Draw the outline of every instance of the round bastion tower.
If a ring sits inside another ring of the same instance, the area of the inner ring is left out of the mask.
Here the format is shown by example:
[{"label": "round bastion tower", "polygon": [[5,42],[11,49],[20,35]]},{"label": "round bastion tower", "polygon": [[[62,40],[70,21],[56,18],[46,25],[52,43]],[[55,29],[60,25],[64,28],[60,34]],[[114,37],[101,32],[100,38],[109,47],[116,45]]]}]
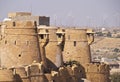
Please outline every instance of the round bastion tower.
[{"label": "round bastion tower", "polygon": [[94,32],[90,29],[72,28],[65,28],[55,27],[49,26],[49,17],[41,16],[32,16],[31,13],[22,12],[18,12],[16,13],[12,13],[8,15],[10,15],[10,19],[1,23],[0,24],[0,82],[110,82],[109,77],[109,66],[105,64],[101,63],[91,62],[91,58],[90,47],[91,44],[94,40],[94,35],[93,37]]},{"label": "round bastion tower", "polygon": [[64,51],[63,53],[64,61],[68,61],[73,60],[78,61],[80,64],[84,66],[85,64],[86,66],[86,64],[91,62],[90,45],[93,41],[94,40],[93,33],[92,31],[88,31],[87,29],[80,29],[75,28],[71,29],[66,29],[65,32],[66,30],[65,38],[65,42]]},{"label": "round bastion tower", "polygon": [[53,69],[55,70],[59,67],[63,65],[63,58],[62,53],[64,42],[64,33],[65,35],[64,29],[60,29],[60,28],[53,27],[39,26],[38,29],[39,39],[39,43],[40,47],[41,57],[45,67],[47,67],[49,69]]},{"label": "round bastion tower", "polygon": [[0,40],[0,56],[1,60],[0,58],[1,67],[6,68],[16,66],[14,67],[18,66],[23,65],[28,65],[32,63],[34,61],[40,62],[41,61],[40,57],[38,41],[37,34],[37,28],[34,21],[7,21],[1,26],[2,28],[2,32],[1,36],[2,36]]}]

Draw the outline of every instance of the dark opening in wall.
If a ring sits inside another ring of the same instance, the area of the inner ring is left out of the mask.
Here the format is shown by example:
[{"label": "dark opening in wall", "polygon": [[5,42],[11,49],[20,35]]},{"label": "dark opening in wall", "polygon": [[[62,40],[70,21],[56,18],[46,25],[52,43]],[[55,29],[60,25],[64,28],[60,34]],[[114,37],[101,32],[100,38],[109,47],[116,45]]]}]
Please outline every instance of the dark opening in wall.
[{"label": "dark opening in wall", "polygon": [[21,54],[19,54],[18,57],[21,57]]},{"label": "dark opening in wall", "polygon": [[74,41],[74,46],[76,46],[76,41]]},{"label": "dark opening in wall", "polygon": [[60,45],[62,46],[61,47],[62,51],[64,50],[64,45],[66,43],[64,43]]},{"label": "dark opening in wall", "polygon": [[34,20],[34,25],[37,26],[37,22],[35,21]]},{"label": "dark opening in wall", "polygon": [[16,24],[17,23],[13,22],[13,26],[16,26]]},{"label": "dark opening in wall", "polygon": [[16,46],[16,41],[14,43]]},{"label": "dark opening in wall", "polygon": [[7,40],[5,40],[5,44],[7,44]]},{"label": "dark opening in wall", "polygon": [[44,39],[44,35],[40,35],[40,38],[43,39]]},{"label": "dark opening in wall", "polygon": [[57,34],[59,39],[60,38],[61,38],[62,35],[61,34]]},{"label": "dark opening in wall", "polygon": [[27,41],[26,43],[27,47],[29,45],[29,41]]}]

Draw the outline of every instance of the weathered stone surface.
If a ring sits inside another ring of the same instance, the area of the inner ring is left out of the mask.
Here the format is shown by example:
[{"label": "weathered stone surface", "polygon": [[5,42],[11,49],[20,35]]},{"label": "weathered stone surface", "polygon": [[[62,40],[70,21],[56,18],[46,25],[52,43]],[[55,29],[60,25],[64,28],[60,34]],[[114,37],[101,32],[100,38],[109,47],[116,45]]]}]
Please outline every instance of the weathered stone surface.
[{"label": "weathered stone surface", "polygon": [[91,62],[90,47],[89,47],[87,38],[86,29],[66,29],[65,32],[65,42],[63,55],[64,59],[64,61],[75,60],[79,62],[81,63],[79,64],[85,65],[86,63],[90,63]]},{"label": "weathered stone surface", "polygon": [[0,82],[14,82],[15,78],[14,77],[12,70],[3,69],[1,70],[0,71]]},{"label": "weathered stone surface", "polygon": [[93,82],[97,82],[95,81],[100,82],[109,82],[109,70],[108,72],[109,69],[107,65],[103,64],[88,64],[86,67],[86,75],[87,79]]},{"label": "weathered stone surface", "polygon": [[[4,27],[4,34],[5,34],[3,39],[0,42],[0,48],[1,62],[1,66],[7,67],[16,66],[23,65],[27,65],[31,64],[34,60],[39,61],[40,61],[40,57],[39,59],[40,53],[38,47],[39,47],[38,42],[37,36],[36,27],[31,26],[31,28],[27,28],[27,24],[24,29],[23,25],[27,23],[28,23],[27,21],[25,22],[23,22],[23,24],[20,21],[21,25],[20,23],[21,26],[10,27],[10,29],[8,25],[5,29]],[[30,24],[32,23],[31,21]],[[25,59],[27,58],[28,60]],[[28,27],[30,27],[29,25]]]},{"label": "weathered stone surface", "polygon": [[[86,81],[95,82],[109,82],[109,66],[108,66],[104,64],[96,64],[91,63],[90,45],[94,40],[93,34],[92,30],[73,28],[63,28],[53,27],[49,26],[49,17],[31,16],[31,13],[26,13],[20,12],[22,13],[12,13],[8,16],[12,19],[8,21],[4,21],[4,22],[0,24],[0,69],[0,81],[19,82],[80,82],[84,80],[81,78],[87,79]],[[66,66],[62,65],[64,64],[63,62],[69,61],[73,61],[73,60],[78,62],[78,64],[75,64]],[[12,70],[6,69],[1,69],[4,68],[9,68]],[[38,25],[47,25],[45,26],[36,26]]]}]

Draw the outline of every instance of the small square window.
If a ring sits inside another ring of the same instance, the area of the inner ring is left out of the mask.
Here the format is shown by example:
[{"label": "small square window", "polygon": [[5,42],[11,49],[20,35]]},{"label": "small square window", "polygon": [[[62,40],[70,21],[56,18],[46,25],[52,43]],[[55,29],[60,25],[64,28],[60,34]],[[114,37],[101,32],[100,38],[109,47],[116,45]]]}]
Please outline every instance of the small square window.
[{"label": "small square window", "polygon": [[7,40],[5,40],[5,44],[7,44]]},{"label": "small square window", "polygon": [[74,46],[76,46],[76,41],[74,41]]},{"label": "small square window", "polygon": [[16,24],[17,23],[13,22],[13,26],[16,26]]},{"label": "small square window", "polygon": [[62,35],[61,34],[57,34],[58,38],[61,38]]},{"label": "small square window", "polygon": [[15,40],[14,44],[16,45],[17,42]]},{"label": "small square window", "polygon": [[44,39],[44,35],[40,35],[40,38],[43,39]]}]

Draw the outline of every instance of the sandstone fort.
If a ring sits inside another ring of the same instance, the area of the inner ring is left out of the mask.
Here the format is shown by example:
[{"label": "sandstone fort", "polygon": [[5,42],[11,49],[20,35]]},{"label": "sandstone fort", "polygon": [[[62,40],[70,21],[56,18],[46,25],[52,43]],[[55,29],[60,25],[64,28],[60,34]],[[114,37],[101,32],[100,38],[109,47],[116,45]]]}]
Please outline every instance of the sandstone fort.
[{"label": "sandstone fort", "polygon": [[94,32],[90,29],[71,28],[59,27],[54,27],[49,24],[50,18],[45,16],[32,16],[31,13],[25,12],[17,12],[15,13],[10,13],[8,14],[8,18],[1,22],[0,25],[0,82],[110,82],[109,77],[109,66],[103,63],[96,63],[91,61],[90,45],[91,45],[94,40]]}]

